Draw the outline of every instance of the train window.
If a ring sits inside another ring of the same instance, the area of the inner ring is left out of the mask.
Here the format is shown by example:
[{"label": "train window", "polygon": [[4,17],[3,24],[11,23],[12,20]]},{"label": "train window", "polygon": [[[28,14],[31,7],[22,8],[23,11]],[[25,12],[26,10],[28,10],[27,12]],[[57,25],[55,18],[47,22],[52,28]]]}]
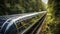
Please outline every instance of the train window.
[{"label": "train window", "polygon": [[14,30],[12,30],[8,33],[11,34],[18,34],[18,32],[15,28]]},{"label": "train window", "polygon": [[29,19],[24,20],[20,22],[16,23],[17,27],[19,31],[20,32],[24,30],[34,23],[38,21],[38,20],[41,16],[42,15],[38,15]]},{"label": "train window", "polygon": [[24,27],[25,29],[28,24],[29,26],[28,21],[28,20],[24,20],[22,21],[15,24],[17,24],[17,28]]},{"label": "train window", "polygon": [[17,28],[21,27],[22,26],[21,23],[22,22],[18,22],[17,24]]},{"label": "train window", "polygon": [[18,28],[22,27],[26,28],[33,23],[41,17],[38,15],[34,17],[26,20],[24,20],[20,22],[16,23],[16,24]]},{"label": "train window", "polygon": [[2,24],[7,20],[4,20],[0,19],[0,26],[4,25]]},{"label": "train window", "polygon": [[19,31],[20,32],[24,30],[28,27],[27,22],[24,20],[21,22],[16,23],[17,27],[17,28]]}]

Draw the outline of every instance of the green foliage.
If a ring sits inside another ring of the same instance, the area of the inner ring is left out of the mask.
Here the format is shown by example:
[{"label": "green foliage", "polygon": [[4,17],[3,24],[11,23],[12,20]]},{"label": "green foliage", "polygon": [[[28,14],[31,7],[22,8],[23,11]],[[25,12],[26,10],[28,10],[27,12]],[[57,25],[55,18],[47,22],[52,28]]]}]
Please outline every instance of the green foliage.
[{"label": "green foliage", "polygon": [[[60,1],[58,0],[49,0],[47,10],[48,11],[46,19],[48,20],[46,20],[47,26],[48,26],[46,30],[47,32],[47,34],[50,34],[48,33],[53,34],[60,34],[59,30],[60,32],[60,7],[59,9],[60,5]],[[49,17],[50,17],[50,18],[49,19]]]},{"label": "green foliage", "polygon": [[33,12],[37,12],[43,10],[44,10],[42,3],[42,1],[40,0],[0,0],[0,7],[1,5],[0,10],[0,15],[4,15],[13,14],[24,13]]}]

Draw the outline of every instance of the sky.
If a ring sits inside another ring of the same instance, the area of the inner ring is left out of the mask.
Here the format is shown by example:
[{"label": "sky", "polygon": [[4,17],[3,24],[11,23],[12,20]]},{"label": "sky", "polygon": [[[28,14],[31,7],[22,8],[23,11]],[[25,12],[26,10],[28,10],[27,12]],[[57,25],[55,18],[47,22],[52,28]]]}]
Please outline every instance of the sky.
[{"label": "sky", "polygon": [[46,4],[47,4],[48,0],[41,0]]}]

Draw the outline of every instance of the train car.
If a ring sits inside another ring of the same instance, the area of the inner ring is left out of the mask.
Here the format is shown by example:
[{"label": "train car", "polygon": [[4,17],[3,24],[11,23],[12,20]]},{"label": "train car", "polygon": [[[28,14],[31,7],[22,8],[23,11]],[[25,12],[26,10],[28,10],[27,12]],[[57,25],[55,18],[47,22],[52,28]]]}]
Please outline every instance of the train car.
[{"label": "train car", "polygon": [[46,11],[41,11],[43,12],[37,12],[31,13],[19,14],[12,15],[0,16],[0,34],[24,34],[24,32],[28,30],[30,28],[35,24],[36,24],[36,22],[42,18],[46,13]]}]

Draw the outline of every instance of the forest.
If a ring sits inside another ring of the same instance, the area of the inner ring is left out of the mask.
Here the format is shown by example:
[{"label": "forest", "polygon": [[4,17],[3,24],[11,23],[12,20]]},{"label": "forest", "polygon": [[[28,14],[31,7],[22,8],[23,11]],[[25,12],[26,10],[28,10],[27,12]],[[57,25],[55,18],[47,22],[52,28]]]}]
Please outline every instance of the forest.
[{"label": "forest", "polygon": [[[42,8],[44,8],[42,3],[41,2],[43,1],[39,0],[0,0],[0,15],[9,15],[14,14],[25,13],[34,12],[38,12],[42,10],[46,10]],[[41,6],[41,7],[40,8],[40,6]]]},{"label": "forest", "polygon": [[[48,0],[48,3],[46,5],[43,1],[42,3],[42,0],[0,0],[0,16],[5,15],[19,14],[28,13],[36,12],[43,11],[47,11],[47,13],[44,23],[45,23],[44,26],[43,26],[41,31],[40,34],[60,34],[60,1],[58,0]],[[33,19],[33,21],[34,21],[34,20]]]}]

